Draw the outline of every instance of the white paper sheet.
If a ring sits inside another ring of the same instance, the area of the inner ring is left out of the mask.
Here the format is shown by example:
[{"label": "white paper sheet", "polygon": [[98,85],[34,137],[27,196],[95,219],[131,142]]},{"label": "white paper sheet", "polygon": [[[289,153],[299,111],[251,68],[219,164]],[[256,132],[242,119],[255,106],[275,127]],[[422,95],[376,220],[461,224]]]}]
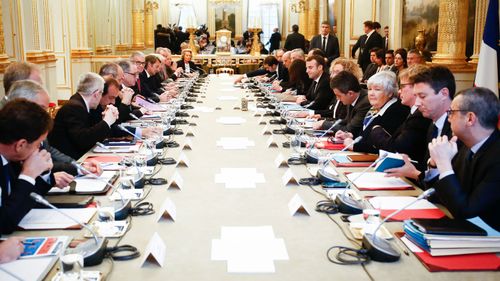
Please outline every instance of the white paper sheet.
[{"label": "white paper sheet", "polygon": [[226,188],[255,188],[257,183],[265,183],[265,179],[263,173],[258,173],[256,168],[221,168],[221,172],[214,176],[215,183],[224,183]]},{"label": "white paper sheet", "polygon": [[217,146],[227,150],[244,149],[246,149],[251,146],[255,146],[255,142],[248,139],[249,138],[243,137],[221,137],[216,143]]},{"label": "white paper sheet", "polygon": [[[415,197],[409,196],[377,196],[369,199],[370,204],[376,209],[387,210],[394,210],[399,209],[407,205],[415,200]],[[409,209],[417,210],[428,209],[437,209],[437,206],[424,199],[423,199],[406,208]]]},{"label": "white paper sheet", "polygon": [[[56,211],[52,209],[32,209],[21,221],[18,226],[26,230],[33,229],[62,229],[71,227],[75,226],[79,228],[81,227],[77,223]],[[94,215],[96,211],[96,208],[63,208],[58,209],[80,222],[84,223],[88,223]]]},{"label": "white paper sheet", "polygon": [[226,260],[228,273],[271,273],[275,271],[274,260],[287,260],[289,259],[284,240],[275,238],[273,230],[271,226],[259,226],[255,227],[221,227],[221,239],[213,239],[211,256],[212,260]]},{"label": "white paper sheet", "polygon": [[[239,97],[235,96],[219,96],[217,99],[221,101],[235,101],[239,99]],[[231,89],[231,91],[234,91],[234,89]]]},{"label": "white paper sheet", "polygon": [[246,122],[246,119],[245,119],[241,117],[235,117],[227,116],[225,117],[220,117],[215,121],[218,123],[219,123],[227,125],[237,125],[242,124]]},{"label": "white paper sheet", "polygon": [[390,177],[385,177],[386,173],[378,172],[367,172],[362,175],[358,178],[357,178],[361,173],[355,172],[357,173],[351,173],[346,176],[351,180],[356,179],[354,183],[358,188],[369,189],[381,189],[379,188],[388,189],[398,189],[408,187],[412,186],[400,178]]}]

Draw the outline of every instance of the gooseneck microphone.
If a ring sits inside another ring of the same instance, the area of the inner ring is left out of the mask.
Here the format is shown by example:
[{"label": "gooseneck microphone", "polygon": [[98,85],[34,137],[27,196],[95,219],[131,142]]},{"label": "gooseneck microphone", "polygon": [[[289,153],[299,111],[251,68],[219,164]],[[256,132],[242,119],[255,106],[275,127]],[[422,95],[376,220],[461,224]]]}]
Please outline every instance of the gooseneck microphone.
[{"label": "gooseneck microphone", "polygon": [[343,152],[347,150],[355,144],[361,141],[362,140],[362,136],[358,136],[358,137],[354,139],[352,143],[346,146],[341,150],[337,152],[332,154],[333,155],[328,158],[328,161],[324,163],[324,164],[318,171],[317,177],[318,177],[320,181],[325,182],[334,182],[339,181],[337,177],[331,174],[326,171],[326,167],[333,158],[336,155],[341,152]]},{"label": "gooseneck microphone", "polygon": [[135,138],[139,139],[140,141],[141,137],[134,133],[133,133],[121,124],[118,124],[117,127],[121,130],[127,133]]},{"label": "gooseneck microphone", "polygon": [[336,196],[335,203],[337,204],[339,212],[345,214],[361,214],[363,211],[363,206],[362,201],[355,200],[347,194],[347,190],[354,184],[354,182],[367,172],[367,171],[375,166],[380,162],[387,158],[387,153],[379,155],[379,158],[362,171],[352,180],[351,180],[346,176],[347,181],[349,181],[349,185],[345,189],[343,193]]},{"label": "gooseneck microphone", "polygon": [[311,144],[306,152],[306,157],[307,163],[312,163],[314,164],[318,162],[318,155],[314,155],[312,152],[317,142],[323,137],[330,132],[331,132],[331,130],[342,122],[342,119],[338,119],[326,130],[324,131],[322,135],[315,139],[313,143]]},{"label": "gooseneck microphone", "polygon": [[414,200],[403,207],[395,211],[389,215],[379,223],[377,227],[373,233],[365,233],[363,237],[362,244],[363,248],[366,249],[368,256],[373,260],[381,262],[393,262],[399,260],[400,256],[401,255],[399,251],[393,248],[390,242],[376,235],[381,226],[390,219],[402,211],[421,200],[427,198],[435,192],[435,188],[430,188],[422,193]]},{"label": "gooseneck microphone", "polygon": [[46,206],[52,209],[61,214],[67,218],[81,226],[90,232],[93,237],[93,239],[80,244],[73,250],[76,253],[81,254],[84,258],[84,266],[92,266],[101,264],[105,256],[106,248],[108,241],[106,238],[99,238],[96,234],[91,228],[74,218],[64,212],[56,207],[46,200],[40,195],[32,191],[29,196],[38,203]]},{"label": "gooseneck microphone", "polygon": [[[71,164],[78,169],[83,171],[95,179],[106,184],[107,186],[111,188],[112,193],[116,192],[119,196],[122,204],[120,207],[115,209],[115,220],[123,220],[127,218],[130,212],[131,206],[131,201],[130,199],[126,200],[124,198],[120,191],[119,191],[117,186],[113,185],[107,181],[100,178],[87,169],[82,165],[76,162],[77,161],[72,161]],[[110,150],[106,147],[101,143],[97,143],[97,145],[104,148],[105,149]]]}]

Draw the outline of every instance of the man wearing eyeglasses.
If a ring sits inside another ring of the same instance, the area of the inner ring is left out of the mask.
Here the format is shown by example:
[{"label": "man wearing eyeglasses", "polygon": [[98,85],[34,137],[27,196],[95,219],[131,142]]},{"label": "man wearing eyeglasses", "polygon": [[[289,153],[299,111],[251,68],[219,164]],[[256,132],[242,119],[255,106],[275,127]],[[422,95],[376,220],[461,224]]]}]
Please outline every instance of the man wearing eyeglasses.
[{"label": "man wearing eyeglasses", "polygon": [[145,64],[145,56],[142,52],[138,51],[132,53],[130,57],[130,61],[136,66],[137,70],[137,75],[135,78],[136,84],[134,88],[133,88],[136,93],[138,94],[142,94],[142,87],[140,79],[138,74],[143,73],[146,62]]},{"label": "man wearing eyeglasses", "polygon": [[[436,138],[429,145],[429,152],[439,171],[439,179],[434,186],[439,199],[448,209],[454,218],[479,218],[498,231],[500,231],[500,178],[500,135],[497,127],[500,110],[500,103],[498,98],[490,89],[478,87],[466,90],[458,94],[454,99],[448,111],[448,118],[455,136],[450,139],[446,136]],[[457,145],[457,140],[461,140],[464,145],[459,149]]]},{"label": "man wearing eyeglasses", "polygon": [[[411,78],[413,85],[413,91],[416,96],[415,104],[424,117],[431,119],[432,123],[427,130],[427,136],[420,136],[426,139],[426,144],[439,136],[446,136],[451,139],[452,132],[448,119],[447,111],[450,107],[456,88],[455,80],[453,74],[447,67],[441,66],[433,66],[415,75]],[[426,168],[417,169],[409,160],[407,156],[404,157],[405,163],[403,167],[389,169],[385,171],[391,176],[400,177],[406,177],[417,181],[422,188],[425,188],[435,181],[439,173],[433,161],[429,161],[430,157],[427,149],[423,159],[424,163],[428,164]]]}]

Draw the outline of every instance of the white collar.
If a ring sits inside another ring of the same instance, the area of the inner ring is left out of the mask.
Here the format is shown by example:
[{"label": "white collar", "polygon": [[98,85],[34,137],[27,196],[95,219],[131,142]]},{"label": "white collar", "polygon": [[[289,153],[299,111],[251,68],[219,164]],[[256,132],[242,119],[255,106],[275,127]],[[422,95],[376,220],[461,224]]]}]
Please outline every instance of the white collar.
[{"label": "white collar", "polygon": [[359,99],[361,94],[361,91],[358,95],[358,96],[355,100],[351,105],[353,108]]},{"label": "white collar", "polygon": [[393,98],[387,102],[378,112],[376,115],[377,116],[383,116],[383,115],[388,108],[398,100],[395,98]]},{"label": "white collar", "polygon": [[435,123],[434,121],[434,125],[438,128],[438,132],[439,134],[437,135],[441,135],[442,130],[444,126],[444,124],[448,116],[447,117],[446,111]]},{"label": "white collar", "polygon": [[4,166],[8,164],[10,162],[2,155],[0,155],[2,161],[2,165]]},{"label": "white collar", "polygon": [[365,40],[369,40],[368,39],[375,31],[375,29],[372,30],[372,31],[367,34],[367,39]]},{"label": "white collar", "polygon": [[151,76],[146,69],[143,70],[146,72],[147,78],[151,77]]},{"label": "white collar", "polygon": [[324,71],[318,78],[314,80],[318,85],[319,81],[324,73]]},{"label": "white collar", "polygon": [[82,98],[86,107],[87,112],[90,112],[90,108],[88,103],[83,95],[79,94]]},{"label": "white collar", "polygon": [[418,111],[418,107],[415,105],[414,104],[411,108],[410,112],[412,113],[410,114],[414,114],[417,109]]},{"label": "white collar", "polygon": [[477,153],[477,152],[487,140],[490,136],[489,134],[488,136],[483,139],[471,147],[470,149],[474,154]]}]

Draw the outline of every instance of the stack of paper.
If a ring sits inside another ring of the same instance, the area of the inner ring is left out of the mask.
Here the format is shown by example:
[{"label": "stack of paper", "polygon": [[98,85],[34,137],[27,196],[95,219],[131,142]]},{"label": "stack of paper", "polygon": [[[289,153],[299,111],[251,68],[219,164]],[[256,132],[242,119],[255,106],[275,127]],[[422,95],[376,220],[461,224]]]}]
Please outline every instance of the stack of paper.
[{"label": "stack of paper", "polygon": [[[81,194],[97,194],[105,192],[111,187],[109,186],[114,180],[117,175],[117,171],[104,171],[102,175],[96,178],[96,176],[92,175],[86,175],[82,177],[76,177],[74,181],[76,184],[74,192]],[[62,193],[66,193],[70,192],[70,187],[68,187],[61,189],[53,187],[49,192],[51,194]]]},{"label": "stack of paper", "polygon": [[141,147],[141,143],[137,143],[133,145],[113,146],[107,146],[104,148],[97,146],[92,150],[95,153],[137,153]]}]

